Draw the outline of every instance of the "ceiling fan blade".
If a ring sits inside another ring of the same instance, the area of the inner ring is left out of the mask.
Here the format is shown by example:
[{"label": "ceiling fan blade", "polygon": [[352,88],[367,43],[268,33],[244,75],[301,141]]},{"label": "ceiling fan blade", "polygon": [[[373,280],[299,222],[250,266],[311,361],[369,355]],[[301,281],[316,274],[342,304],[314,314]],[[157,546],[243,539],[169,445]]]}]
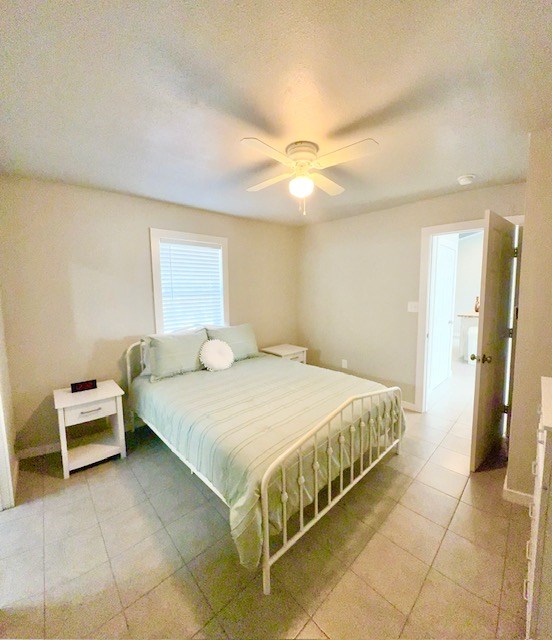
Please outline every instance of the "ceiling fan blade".
[{"label": "ceiling fan blade", "polygon": [[291,173],[285,173],[273,178],[264,181],[248,188],[247,189],[248,192],[255,192],[270,186],[291,177],[295,174]]},{"label": "ceiling fan blade", "polygon": [[362,157],[374,152],[378,149],[378,144],[375,140],[368,138],[319,157],[317,159],[313,165],[316,168],[321,169],[330,167]]},{"label": "ceiling fan blade", "polygon": [[277,150],[256,138],[243,138],[241,143],[266,155],[289,167],[293,167],[294,163],[289,157]]},{"label": "ceiling fan blade", "polygon": [[322,174],[310,172],[309,175],[312,179],[316,186],[318,187],[328,194],[332,196],[341,194],[345,189],[339,185]]}]

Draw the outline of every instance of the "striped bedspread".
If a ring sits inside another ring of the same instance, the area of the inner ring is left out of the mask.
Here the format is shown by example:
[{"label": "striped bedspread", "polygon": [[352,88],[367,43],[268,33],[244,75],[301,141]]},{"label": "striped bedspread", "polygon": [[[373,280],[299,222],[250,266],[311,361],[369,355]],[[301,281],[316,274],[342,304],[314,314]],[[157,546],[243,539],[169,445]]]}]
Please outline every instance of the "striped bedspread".
[{"label": "striped bedspread", "polygon": [[[259,357],[237,362],[230,369],[218,372],[198,371],[151,383],[147,377],[141,375],[133,381],[131,397],[135,412],[147,423],[154,427],[178,452],[209,480],[224,497],[230,508],[230,525],[242,564],[249,567],[256,567],[261,556],[262,542],[260,487],[263,474],[274,459],[341,404],[352,396],[386,389],[382,385],[360,378],[263,354]],[[280,511],[275,506],[270,516],[271,532],[277,533],[281,527]],[[390,395],[380,414],[397,409]],[[292,494],[288,508],[288,515],[298,508]],[[321,475],[327,474],[327,470],[321,468]]]}]

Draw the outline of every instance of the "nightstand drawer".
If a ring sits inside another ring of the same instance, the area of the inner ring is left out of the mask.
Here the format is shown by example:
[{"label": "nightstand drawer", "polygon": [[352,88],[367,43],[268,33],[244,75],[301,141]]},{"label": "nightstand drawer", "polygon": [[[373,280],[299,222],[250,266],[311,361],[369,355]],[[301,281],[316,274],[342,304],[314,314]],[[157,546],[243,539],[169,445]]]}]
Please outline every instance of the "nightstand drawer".
[{"label": "nightstand drawer", "polygon": [[284,358],[289,360],[296,361],[303,363],[306,363],[306,354],[304,351],[299,353],[288,356],[284,356]]},{"label": "nightstand drawer", "polygon": [[73,407],[68,407],[64,409],[65,426],[69,426],[78,424],[117,413],[116,398],[109,398],[109,399],[88,403]]}]

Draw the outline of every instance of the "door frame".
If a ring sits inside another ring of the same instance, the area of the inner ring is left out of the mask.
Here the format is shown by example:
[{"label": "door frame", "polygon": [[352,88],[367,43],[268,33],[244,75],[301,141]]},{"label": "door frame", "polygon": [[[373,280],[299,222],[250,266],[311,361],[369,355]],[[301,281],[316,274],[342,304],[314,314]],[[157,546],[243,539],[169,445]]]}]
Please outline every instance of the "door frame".
[{"label": "door frame", "polygon": [[[429,288],[431,273],[431,241],[433,236],[451,233],[458,233],[482,230],[484,226],[484,218],[478,219],[421,228],[421,236],[420,267],[418,307],[417,350],[416,364],[415,399],[413,410],[423,414],[427,409],[427,360],[428,342],[426,338],[428,329],[429,307]],[[525,220],[525,215],[515,215],[513,216],[503,216],[509,221],[522,227]]]}]

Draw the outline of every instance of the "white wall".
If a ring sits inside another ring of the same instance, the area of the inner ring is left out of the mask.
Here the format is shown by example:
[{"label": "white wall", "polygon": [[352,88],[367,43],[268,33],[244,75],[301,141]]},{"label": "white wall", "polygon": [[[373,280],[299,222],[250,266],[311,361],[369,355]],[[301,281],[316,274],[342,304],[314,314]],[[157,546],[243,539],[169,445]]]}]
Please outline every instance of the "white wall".
[{"label": "white wall", "polygon": [[405,400],[414,402],[418,314],[407,312],[407,302],[418,300],[421,231],[422,227],[483,218],[485,209],[489,208],[503,215],[523,214],[524,183],[501,186],[466,191],[340,220],[308,226],[302,229],[299,322],[300,342],[310,348],[309,361],[333,368],[340,368],[342,359],[348,359],[349,371],[383,382],[401,386]]},{"label": "white wall", "polygon": [[297,305],[298,235],[296,228],[207,212],[131,196],[29,179],[0,178],[0,267],[6,335],[18,449],[58,442],[57,424],[51,390],[68,385],[72,381],[90,378],[123,380],[123,352],[138,336],[154,332],[154,317],[149,236],[149,226],[228,237],[230,317],[231,323],[252,322],[260,345],[297,341]]},{"label": "white wall", "polygon": [[0,297],[0,509],[13,506],[14,502],[18,464],[14,449],[16,433],[13,413],[11,391],[7,359],[1,294]]},{"label": "white wall", "polygon": [[526,207],[522,246],[517,343],[516,349],[509,458],[507,479],[508,489],[531,494],[533,486],[531,463],[535,456],[536,447],[537,411],[540,401],[540,376],[552,376],[552,149],[552,128],[531,134]]},{"label": "white wall", "polygon": [[483,232],[479,232],[465,237],[460,237],[458,247],[457,278],[456,282],[454,332],[455,337],[459,337],[461,322],[457,314],[473,313],[474,309],[476,296],[480,297],[481,275],[483,247]]}]

